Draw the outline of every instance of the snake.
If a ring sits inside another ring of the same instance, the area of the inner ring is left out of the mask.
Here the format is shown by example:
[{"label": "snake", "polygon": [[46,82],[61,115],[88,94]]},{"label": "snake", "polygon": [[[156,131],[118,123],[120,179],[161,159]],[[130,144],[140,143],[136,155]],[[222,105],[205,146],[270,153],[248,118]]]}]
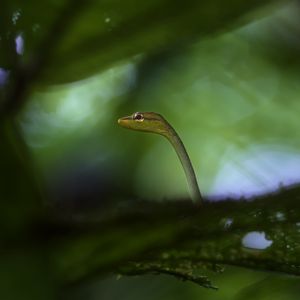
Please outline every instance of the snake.
[{"label": "snake", "polygon": [[132,130],[145,132],[158,134],[164,136],[170,142],[178,156],[184,170],[186,177],[191,198],[193,202],[199,203],[203,204],[203,199],[200,191],[195,172],[188,154],[184,145],[182,141],[179,136],[175,130],[170,124],[161,114],[153,112],[136,112],[131,115],[123,117],[118,119],[118,124],[123,127]]}]

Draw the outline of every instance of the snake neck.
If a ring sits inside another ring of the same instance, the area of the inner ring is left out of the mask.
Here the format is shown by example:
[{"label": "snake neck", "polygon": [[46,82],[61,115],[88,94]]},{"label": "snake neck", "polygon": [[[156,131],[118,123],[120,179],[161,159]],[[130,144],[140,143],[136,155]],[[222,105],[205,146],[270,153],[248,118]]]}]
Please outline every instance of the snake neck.
[{"label": "snake neck", "polygon": [[187,180],[190,194],[193,201],[197,203],[202,203],[203,199],[201,195],[196,176],[190,159],[184,145],[179,136],[172,126],[166,121],[166,130],[163,134],[169,141],[171,143],[177,154],[183,167]]}]

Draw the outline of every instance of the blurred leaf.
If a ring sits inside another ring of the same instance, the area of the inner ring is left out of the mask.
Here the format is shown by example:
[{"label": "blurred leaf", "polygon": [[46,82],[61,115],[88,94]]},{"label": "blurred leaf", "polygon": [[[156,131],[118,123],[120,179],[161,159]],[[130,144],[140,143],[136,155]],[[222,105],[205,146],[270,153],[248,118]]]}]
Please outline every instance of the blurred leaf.
[{"label": "blurred leaf", "polygon": [[15,51],[15,43],[14,39],[15,29],[10,25],[11,23],[11,15],[12,15],[8,4],[4,1],[1,5],[0,31],[0,68],[10,69],[14,67],[15,63],[16,54]]},{"label": "blurred leaf", "polygon": [[36,300],[43,299],[48,300],[53,299],[57,299],[55,293],[54,282],[51,275],[51,268],[46,261],[43,253],[38,251],[35,249],[27,249],[23,248],[22,251],[2,252],[0,259],[1,266],[0,273],[0,299],[19,300],[21,299],[26,300]]},{"label": "blurred leaf", "polygon": [[49,267],[45,251],[40,251],[39,244],[37,241],[32,244],[30,240],[38,228],[32,225],[41,217],[41,193],[38,188],[36,179],[33,172],[29,153],[20,135],[15,122],[8,119],[0,120],[0,229],[1,251],[0,262],[1,266],[0,275],[0,298],[13,300],[24,299],[32,300],[37,299],[54,299],[55,288],[51,272]]},{"label": "blurred leaf", "polygon": [[1,229],[0,236],[10,236],[10,238],[17,236],[28,229],[28,227],[33,221],[37,214],[40,210],[41,204],[40,192],[36,185],[29,160],[29,154],[18,132],[18,130],[14,122],[10,120],[3,120],[0,124],[0,139],[1,143],[0,152],[0,195],[1,199],[0,206],[0,217]]},{"label": "blurred leaf", "polygon": [[253,1],[249,2],[233,0],[225,4],[222,0],[206,1],[187,0],[183,6],[180,1],[158,0],[147,2],[132,0],[124,1],[116,0],[114,1],[87,1],[77,17],[69,28],[65,29],[66,33],[58,45],[54,45],[51,59],[43,75],[43,80],[47,83],[59,83],[77,80],[87,77],[115,62],[139,54],[145,54],[159,51],[167,47],[184,44],[206,34],[211,34],[219,30],[225,30],[240,17],[254,9],[270,1]]},{"label": "blurred leaf", "polygon": [[[281,272],[300,276],[300,260],[299,227],[300,213],[298,200],[299,188],[294,188],[289,190],[284,190],[277,194],[268,195],[251,202],[233,201],[206,203],[201,207],[195,206],[187,200],[181,202],[167,203],[145,203],[138,202],[126,209],[122,206],[118,214],[115,207],[112,212],[107,208],[100,221],[92,222],[92,216],[75,223],[74,227],[69,221],[67,227],[62,227],[59,232],[63,232],[58,241],[50,244],[56,244],[54,259],[59,276],[64,284],[72,284],[81,282],[112,271],[127,274],[167,273],[190,280],[197,281],[197,277],[194,277],[195,261],[201,270],[205,267],[218,271],[216,264],[226,264],[246,267],[256,269]],[[267,244],[263,247],[250,246],[245,240],[250,233],[260,233],[266,237]],[[207,286],[211,286],[208,280],[201,271],[200,283]]]},{"label": "blurred leaf", "polygon": [[136,0],[118,1],[61,1],[49,0],[41,4],[19,1],[10,1],[5,4],[10,8],[3,12],[8,20],[13,13],[19,13],[19,17],[14,23],[6,24],[6,30],[22,33],[24,38],[25,50],[22,60],[27,63],[27,74],[37,74],[43,69],[43,76],[38,78],[40,82],[54,84],[73,81],[85,78],[120,60],[139,54],[144,54],[159,51],[167,47],[184,44],[206,34],[211,34],[221,30],[225,30],[244,15],[264,4],[271,2],[270,0],[249,2],[234,0],[225,3],[221,0],[207,1],[188,0],[182,5],[181,1],[159,0],[148,2],[141,2]]},{"label": "blurred leaf", "polygon": [[240,291],[237,295],[237,300],[258,299],[290,299],[288,300],[298,299],[300,291],[299,280],[298,278],[287,277],[273,278],[269,275],[268,277],[260,281],[250,285]]}]

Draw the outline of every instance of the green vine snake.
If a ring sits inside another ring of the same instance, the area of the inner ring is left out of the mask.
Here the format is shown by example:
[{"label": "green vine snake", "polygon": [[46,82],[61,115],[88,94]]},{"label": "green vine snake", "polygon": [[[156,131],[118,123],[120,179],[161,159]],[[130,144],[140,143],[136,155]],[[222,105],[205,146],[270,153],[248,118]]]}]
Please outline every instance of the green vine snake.
[{"label": "green vine snake", "polygon": [[180,138],[174,129],[160,114],[152,112],[137,112],[132,115],[120,118],[118,122],[122,127],[134,130],[147,132],[159,134],[167,138],[174,148],[180,160],[184,170],[187,180],[189,187],[191,197],[193,201],[198,203],[202,203],[203,201],[199,188],[194,170],[191,161],[183,144]]}]

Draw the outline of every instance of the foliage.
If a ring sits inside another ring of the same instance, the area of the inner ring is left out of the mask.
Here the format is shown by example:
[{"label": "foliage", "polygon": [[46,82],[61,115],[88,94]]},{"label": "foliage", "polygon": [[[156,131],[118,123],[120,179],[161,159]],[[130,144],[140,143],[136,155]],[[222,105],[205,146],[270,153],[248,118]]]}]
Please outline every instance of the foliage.
[{"label": "foliage", "polygon": [[[5,1],[1,2],[0,33],[0,176],[1,252],[0,291],[2,299],[53,299],[65,289],[111,272],[128,275],[164,273],[208,287],[215,287],[206,275],[210,272],[219,272],[223,269],[219,264],[233,265],[299,275],[299,210],[298,203],[300,189],[296,187],[247,202],[243,201],[235,202],[231,200],[208,203],[201,207],[194,206],[186,199],[181,201],[157,203],[137,200],[129,202],[126,189],[121,195],[103,193],[97,196],[102,201],[99,209],[93,213],[82,212],[78,214],[59,210],[50,200],[31,152],[25,141],[20,124],[20,117],[32,97],[40,98],[39,93],[58,85],[83,80],[100,72],[130,60],[139,65],[141,71],[151,72],[151,65],[158,64],[163,57],[175,57],[205,36],[213,36],[239,26],[254,18],[254,12],[268,4],[286,3],[283,1],[249,1],[233,0],[225,2],[220,0],[206,1],[188,0],[184,2],[170,0],[143,2],[132,0],[95,1],[66,1],[50,0],[42,2],[30,1]],[[262,232],[272,244],[264,250],[246,249],[242,239],[250,232]],[[278,61],[284,61],[281,56]],[[127,185],[126,178],[122,179]]]}]

